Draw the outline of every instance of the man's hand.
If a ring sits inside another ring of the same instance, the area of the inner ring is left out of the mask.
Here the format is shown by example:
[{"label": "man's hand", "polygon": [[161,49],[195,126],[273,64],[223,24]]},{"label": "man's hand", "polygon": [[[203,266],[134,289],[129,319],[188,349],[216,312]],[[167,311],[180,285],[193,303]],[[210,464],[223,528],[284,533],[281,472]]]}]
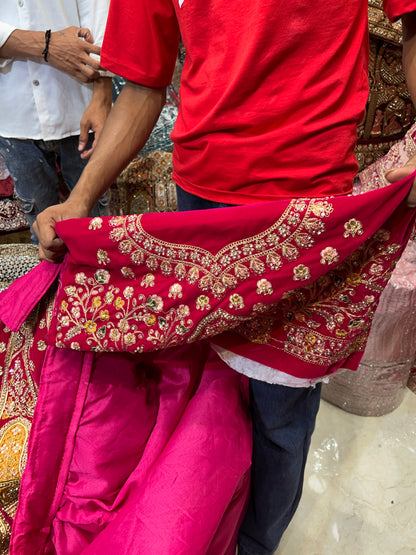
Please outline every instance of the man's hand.
[{"label": "man's hand", "polygon": [[62,30],[51,33],[48,55],[48,62],[56,68],[66,73],[75,77],[83,82],[90,82],[100,77],[98,71],[100,68],[99,60],[91,56],[91,54],[99,56],[101,48],[93,44],[93,38],[89,29],[72,26]]},{"label": "man's hand", "polygon": [[[112,105],[112,79],[108,77],[102,77],[94,82],[94,90],[91,102],[85,111],[81,119],[80,126],[80,133],[78,150],[82,153],[80,158],[88,159],[91,155],[96,145]],[[87,145],[90,131],[95,132],[94,141],[90,150],[84,150]]]},{"label": "man's hand", "polygon": [[88,211],[81,207],[79,203],[74,202],[69,198],[66,202],[49,207],[39,214],[33,226],[33,228],[39,240],[39,258],[50,262],[57,263],[61,261],[64,256],[66,251],[66,247],[62,240],[56,235],[55,228],[55,223],[72,218],[88,217]]},{"label": "man's hand", "polygon": [[[387,172],[385,178],[391,183],[398,181],[408,176],[416,170],[416,155],[411,158],[408,161],[405,165],[399,168],[395,168]],[[416,177],[415,179],[412,188],[407,198],[407,205],[412,208],[416,208]]]},{"label": "man's hand", "polygon": [[[93,44],[93,38],[89,29],[72,26],[61,30],[52,32],[50,37],[48,51],[48,63],[54,67],[74,77],[83,82],[90,82],[101,77],[98,71],[100,67],[99,56],[101,48]],[[15,29],[0,49],[0,57],[9,58],[25,56],[40,61],[45,47],[45,31],[34,31]]]}]

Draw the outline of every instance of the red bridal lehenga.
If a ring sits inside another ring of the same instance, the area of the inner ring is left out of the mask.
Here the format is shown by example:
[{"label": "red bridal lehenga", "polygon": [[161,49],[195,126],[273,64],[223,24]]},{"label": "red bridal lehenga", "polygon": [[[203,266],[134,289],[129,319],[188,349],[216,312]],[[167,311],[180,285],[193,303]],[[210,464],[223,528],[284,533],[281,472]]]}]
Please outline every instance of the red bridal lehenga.
[{"label": "red bridal lehenga", "polygon": [[317,199],[300,199],[202,212],[151,214],[65,221],[56,228],[70,250],[62,265],[43,263],[11,285],[0,297],[2,390],[0,522],[5,553],[12,524],[11,555],[145,553],[149,555],[232,555],[249,488],[251,434],[247,403],[246,378],[227,367],[215,352],[222,349],[312,383],[344,366],[357,368],[381,292],[414,229],[415,212],[404,204],[414,176],[387,187],[383,176],[387,168],[402,164],[416,150],[411,133],[384,158],[368,170],[362,183],[363,194]]}]

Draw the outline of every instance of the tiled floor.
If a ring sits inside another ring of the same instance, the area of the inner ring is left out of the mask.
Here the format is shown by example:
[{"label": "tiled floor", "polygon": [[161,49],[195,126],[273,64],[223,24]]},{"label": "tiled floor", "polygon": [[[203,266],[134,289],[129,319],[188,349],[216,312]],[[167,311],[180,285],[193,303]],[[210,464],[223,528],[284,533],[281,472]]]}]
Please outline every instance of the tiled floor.
[{"label": "tiled floor", "polygon": [[363,417],[348,413],[322,400],[306,470],[303,496],[299,508],[275,555],[408,555],[416,553],[416,395],[407,390],[402,404],[392,413],[379,417]]}]

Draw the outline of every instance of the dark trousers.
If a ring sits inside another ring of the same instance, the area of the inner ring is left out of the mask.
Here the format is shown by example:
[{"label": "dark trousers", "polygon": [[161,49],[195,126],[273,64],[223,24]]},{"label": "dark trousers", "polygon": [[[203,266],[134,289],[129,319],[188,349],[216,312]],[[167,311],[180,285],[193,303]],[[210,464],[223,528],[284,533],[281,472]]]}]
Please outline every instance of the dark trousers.
[{"label": "dark trousers", "polygon": [[[32,243],[37,245],[38,241],[32,227],[38,214],[47,208],[59,202],[59,179],[57,165],[58,158],[61,172],[66,185],[70,191],[74,188],[88,160],[81,159],[78,149],[79,136],[72,136],[57,141],[27,140],[0,137],[0,153],[4,158],[9,171],[14,183],[15,193],[30,226]],[[90,216],[106,216],[110,214],[108,205],[109,201],[108,196],[104,195],[92,209]],[[92,143],[91,138],[87,150]]]},{"label": "dark trousers", "polygon": [[[250,379],[250,400],[253,425],[253,454],[251,474],[251,489],[249,505],[245,518],[239,532],[239,555],[272,555],[276,549],[284,532],[295,512],[301,497],[305,465],[320,401],[321,386],[302,388],[293,388]],[[178,187],[178,210],[182,211],[226,207],[231,205],[205,200],[188,193]]]}]

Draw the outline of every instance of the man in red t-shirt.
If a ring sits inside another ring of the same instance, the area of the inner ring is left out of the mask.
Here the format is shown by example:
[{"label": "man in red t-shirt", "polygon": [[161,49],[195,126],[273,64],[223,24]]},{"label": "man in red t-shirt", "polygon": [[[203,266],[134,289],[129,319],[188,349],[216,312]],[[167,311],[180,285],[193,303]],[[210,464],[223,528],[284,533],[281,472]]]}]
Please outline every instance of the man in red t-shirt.
[{"label": "man in red t-shirt", "polygon": [[[54,232],[54,222],[72,217],[85,217],[93,204],[143,146],[164,104],[166,87],[171,81],[180,35],[186,50],[180,93],[181,99],[179,114],[172,136],[174,143],[174,178],[178,184],[179,210],[262,202],[282,198],[342,195],[350,193],[357,166],[354,156],[356,128],[362,117],[367,97],[367,1],[351,0],[347,3],[270,0],[210,0],[112,0],[102,52],[102,66],[128,80],[108,119],[95,151],[77,186],[66,203],[41,213],[36,224],[42,259],[58,260],[65,248]],[[254,429],[254,442],[251,502],[239,536],[239,552],[243,555],[273,554],[299,502],[307,453],[319,403],[320,387],[287,387],[279,377],[272,383],[251,379],[251,401]],[[405,69],[409,70],[414,60],[416,44],[413,12],[416,8],[416,0],[386,0],[386,10],[391,20],[405,14]],[[392,181],[410,173],[415,167],[410,166],[389,174]],[[412,192],[408,202],[416,203],[416,192]],[[416,91],[409,71],[409,88]]]}]

